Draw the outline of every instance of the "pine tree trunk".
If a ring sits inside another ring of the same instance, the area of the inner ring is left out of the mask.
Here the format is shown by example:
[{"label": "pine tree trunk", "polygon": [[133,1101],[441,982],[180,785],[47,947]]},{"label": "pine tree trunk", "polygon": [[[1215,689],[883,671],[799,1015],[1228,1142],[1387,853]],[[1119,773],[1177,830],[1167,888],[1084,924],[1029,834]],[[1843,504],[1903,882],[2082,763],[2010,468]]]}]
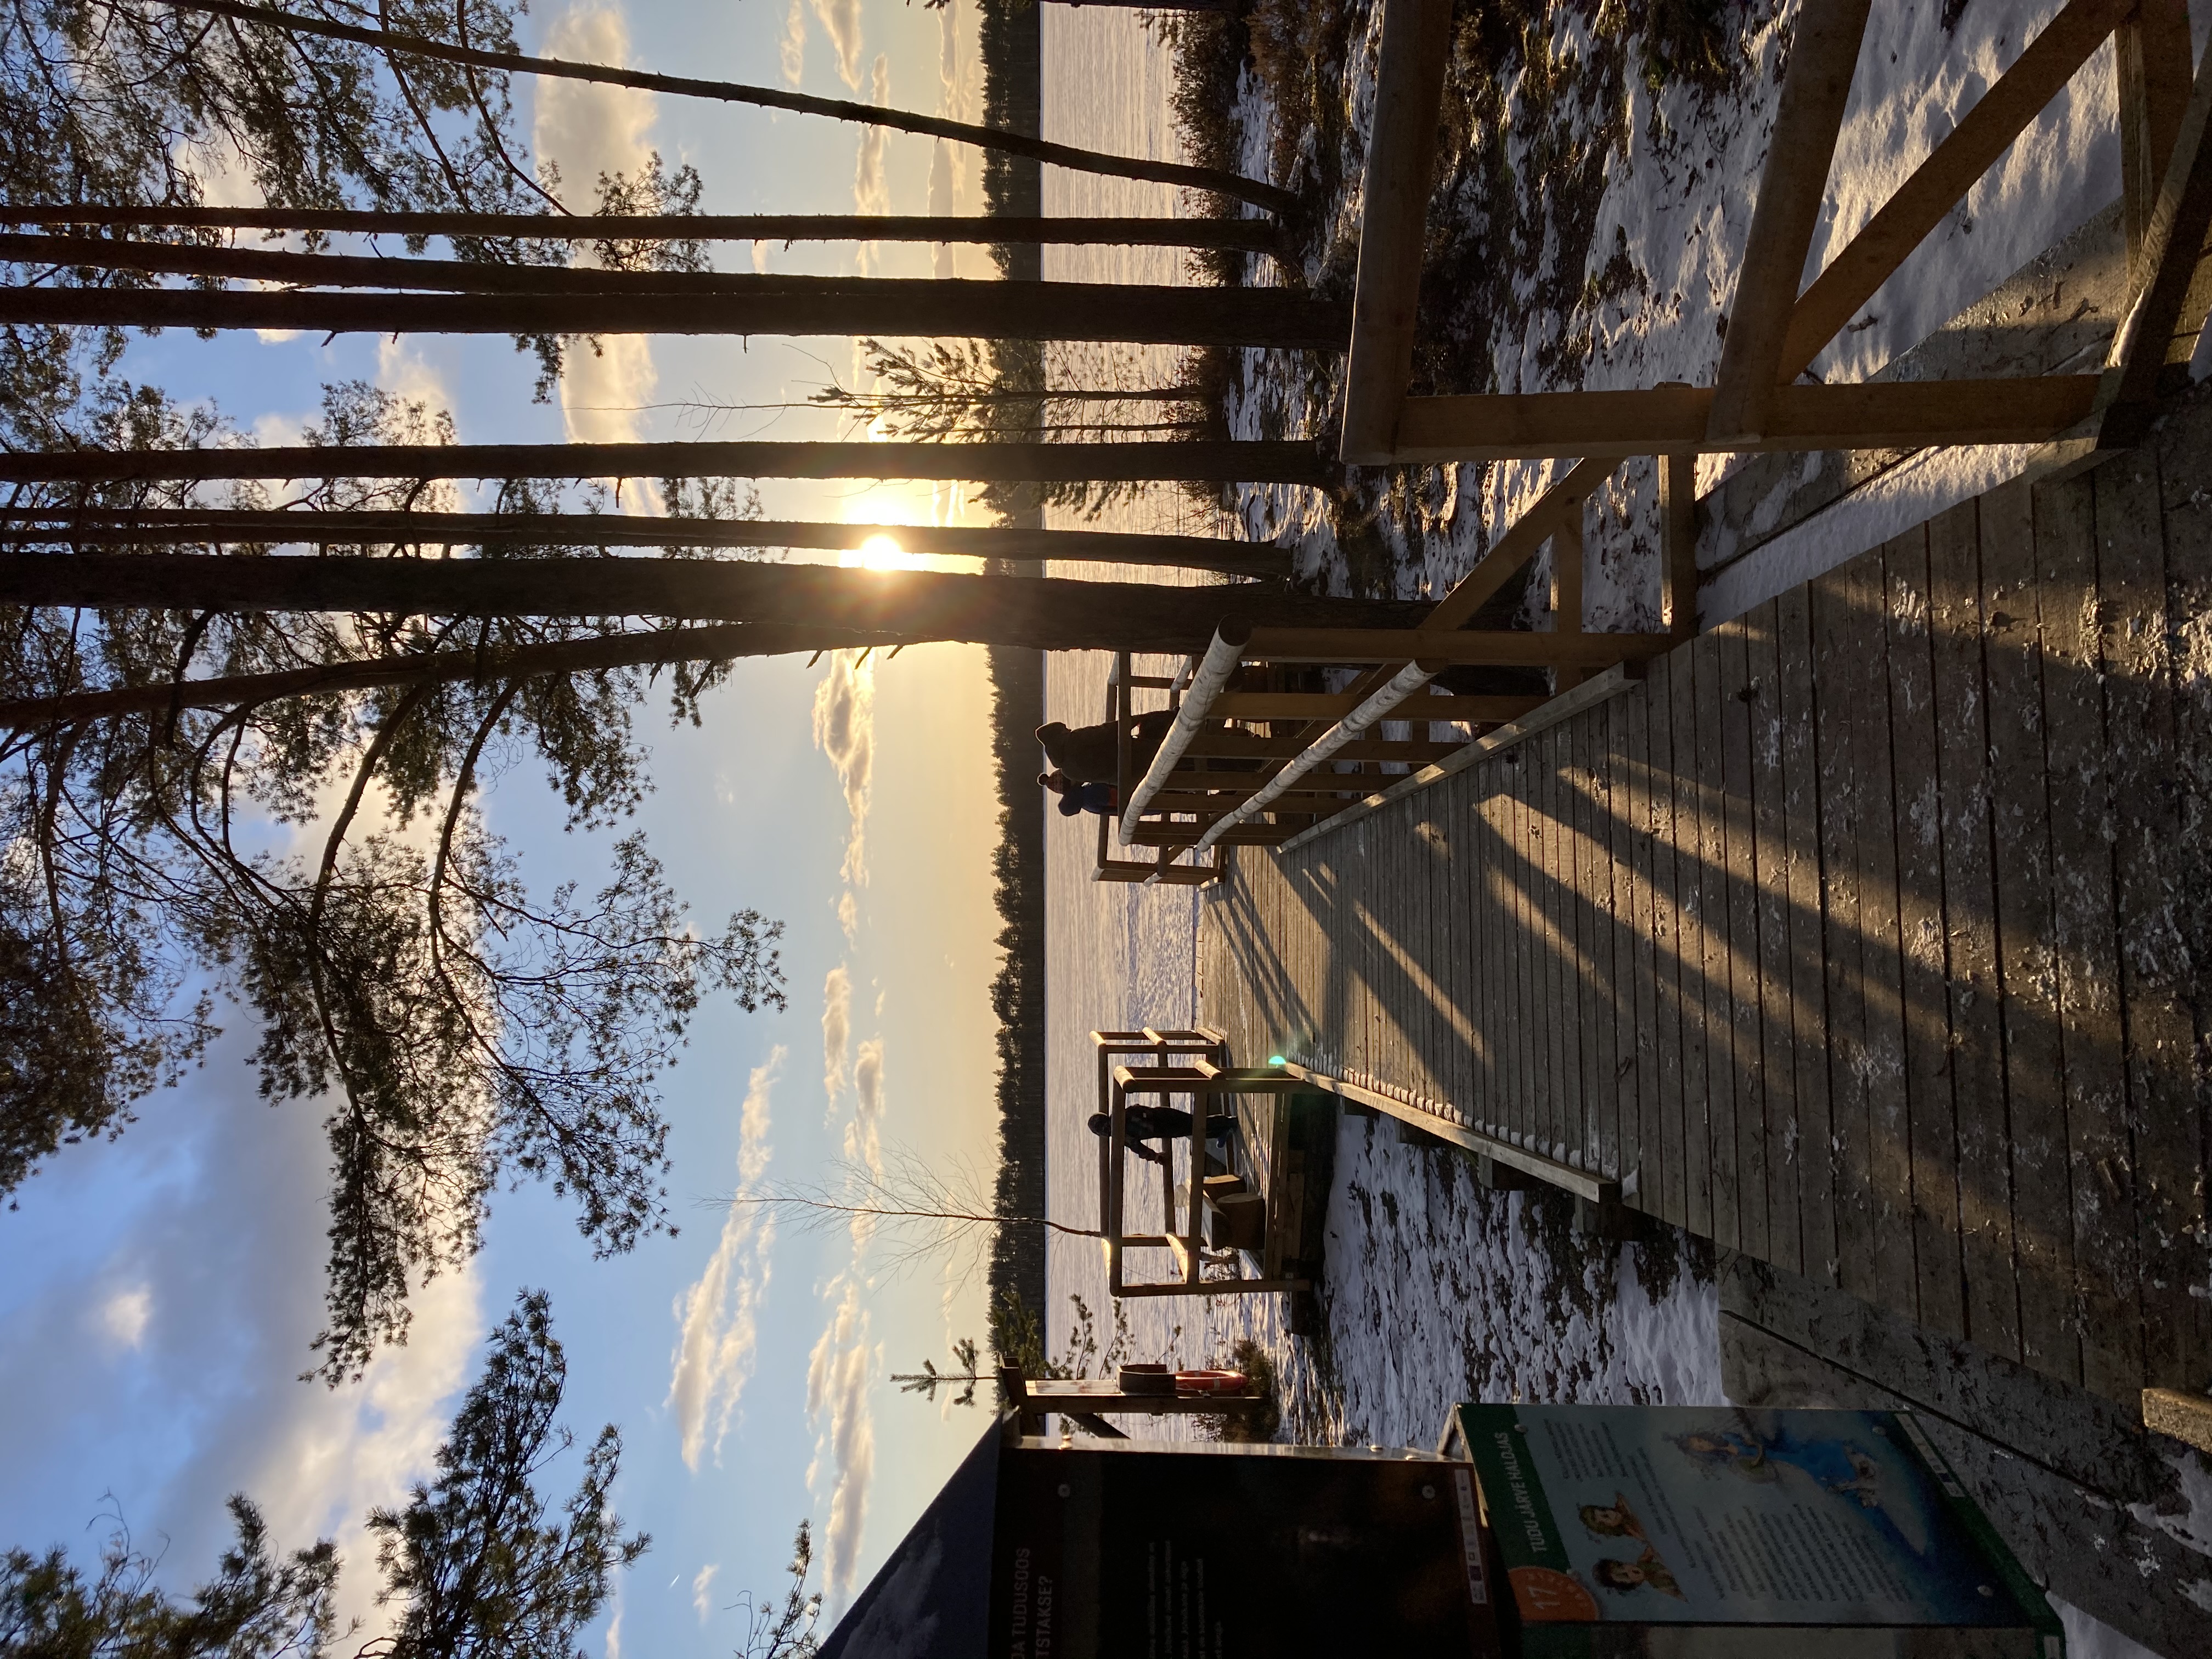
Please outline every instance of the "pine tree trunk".
[{"label": "pine tree trunk", "polygon": [[1273,212],[1297,205],[1293,192],[1221,170],[1109,155],[1006,131],[849,100],[826,99],[783,89],[657,74],[455,46],[404,33],[354,26],[231,0],[165,0],[179,9],[209,13],[306,34],[342,40],[386,51],[510,73],[523,73],[809,113],[969,143],[1077,171],[1163,183],[1231,197]]},{"label": "pine tree trunk", "polygon": [[[615,334],[952,337],[1345,350],[1349,337],[1349,307],[1276,289],[878,278],[727,276],[714,293],[386,294],[12,287],[0,289],[0,325],[351,332],[599,336]],[[387,281],[402,280],[402,262],[393,261]]]},{"label": "pine tree trunk", "polygon": [[1413,629],[1432,607],[1420,602],[1321,599],[1269,587],[1195,587],[671,559],[442,560],[229,556],[0,554],[0,603],[64,607],[470,616],[645,617],[766,624],[790,629],[795,650],[897,641],[957,641],[1050,650],[1108,649],[1184,653],[1203,650],[1226,613],[1255,627]]},{"label": "pine tree trunk", "polygon": [[790,627],[724,624],[704,627],[649,630],[532,646],[446,651],[372,659],[281,672],[122,687],[0,702],[0,731],[15,731],[134,714],[238,707],[299,696],[465,680],[495,681],[550,674],[598,672],[625,667],[786,653],[810,648]]},{"label": "pine tree trunk", "polygon": [[[710,271],[664,270],[296,252],[276,249],[142,241],[93,236],[0,233],[0,260],[23,264],[238,279],[295,287],[442,291],[465,294],[706,295],[741,301],[828,281],[848,286],[894,279],[824,279]],[[1283,290],[1156,287],[1133,289],[1138,294],[1205,294],[1279,297]],[[178,290],[100,289],[104,292],[133,294]],[[1113,292],[1130,293],[1129,285],[1114,285]],[[965,289],[998,285],[967,282]]]},{"label": "pine tree trunk", "polygon": [[1339,472],[1311,443],[1218,441],[1021,443],[681,441],[661,443],[213,447],[167,450],[0,452],[0,483],[52,483],[161,480],[302,479],[347,477],[515,479],[681,477],[888,478],[973,483],[1170,481],[1276,483],[1328,486]]},{"label": "pine tree trunk", "polygon": [[889,538],[907,553],[1018,562],[1080,561],[1187,568],[1277,579],[1288,574],[1287,553],[1279,546],[1205,537],[1068,530],[920,526],[605,514],[540,514],[381,511],[218,510],[72,511],[65,508],[0,510],[0,543],[86,546],[241,544],[756,548],[859,550],[878,538]]},{"label": "pine tree trunk", "polygon": [[55,204],[8,207],[6,222],[28,225],[242,229],[341,234],[586,241],[724,240],[738,242],[865,241],[994,245],[1141,246],[1269,252],[1279,246],[1279,236],[1271,222],[1261,219],[822,215],[629,215],[477,214],[463,212],[253,208],[118,208]]}]

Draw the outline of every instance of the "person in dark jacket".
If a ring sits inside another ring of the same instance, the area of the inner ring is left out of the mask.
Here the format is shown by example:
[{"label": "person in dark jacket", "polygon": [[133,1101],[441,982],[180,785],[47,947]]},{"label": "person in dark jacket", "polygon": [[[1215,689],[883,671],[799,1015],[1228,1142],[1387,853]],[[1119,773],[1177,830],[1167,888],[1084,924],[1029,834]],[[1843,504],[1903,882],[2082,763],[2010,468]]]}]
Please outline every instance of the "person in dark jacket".
[{"label": "person in dark jacket", "polygon": [[[1125,1109],[1125,1145],[1129,1152],[1149,1162],[1167,1163],[1167,1142],[1176,1139],[1188,1139],[1195,1123],[1191,1113],[1178,1109],[1136,1103]],[[1091,1115],[1088,1124],[1094,1133],[1103,1139],[1111,1134],[1111,1120],[1109,1113],[1100,1112]],[[1225,1139],[1232,1120],[1224,1116],[1207,1120],[1207,1139]],[[1163,1144],[1157,1151],[1144,1143],[1157,1139]]]},{"label": "person in dark jacket", "polygon": [[1071,817],[1087,812],[1113,817],[1118,811],[1118,793],[1111,784],[1096,781],[1078,783],[1060,771],[1039,774],[1038,783],[1056,797],[1060,815]]},{"label": "person in dark jacket", "polygon": [[[1097,782],[1113,786],[1117,781],[1117,726],[1110,721],[1073,730],[1061,722],[1052,722],[1036,728],[1036,736],[1053,768],[1077,783]],[[1131,721],[1133,784],[1147,771],[1176,717],[1168,710],[1157,710],[1135,716]]]}]

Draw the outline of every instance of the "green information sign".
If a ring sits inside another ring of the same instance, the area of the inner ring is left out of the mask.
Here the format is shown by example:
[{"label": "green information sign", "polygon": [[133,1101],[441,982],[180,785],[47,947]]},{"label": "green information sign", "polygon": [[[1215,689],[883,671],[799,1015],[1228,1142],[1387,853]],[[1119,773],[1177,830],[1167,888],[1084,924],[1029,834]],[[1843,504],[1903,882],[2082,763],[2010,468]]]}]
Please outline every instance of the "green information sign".
[{"label": "green information sign", "polygon": [[1910,1416],[1880,1412],[1463,1405],[1457,1429],[1476,1470],[1505,1582],[1510,1650],[1527,1659],[1607,1659],[1630,1655],[1784,1653],[1767,1636],[1744,1648],[1725,1634],[1789,1627],[1824,1635],[1796,1650],[1829,1659],[1911,1654],[1917,1659],[2063,1659],[2057,1619]]}]

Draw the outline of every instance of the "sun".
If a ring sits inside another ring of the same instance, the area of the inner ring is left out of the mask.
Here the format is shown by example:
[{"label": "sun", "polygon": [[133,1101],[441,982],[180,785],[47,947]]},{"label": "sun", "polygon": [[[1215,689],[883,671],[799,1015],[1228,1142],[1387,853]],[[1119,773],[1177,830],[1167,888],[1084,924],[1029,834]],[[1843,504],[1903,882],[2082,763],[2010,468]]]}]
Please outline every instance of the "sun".
[{"label": "sun", "polygon": [[841,553],[839,564],[849,568],[860,568],[879,571],[904,570],[921,568],[918,556],[906,552],[894,538],[887,534],[878,534],[866,538],[859,549]]}]

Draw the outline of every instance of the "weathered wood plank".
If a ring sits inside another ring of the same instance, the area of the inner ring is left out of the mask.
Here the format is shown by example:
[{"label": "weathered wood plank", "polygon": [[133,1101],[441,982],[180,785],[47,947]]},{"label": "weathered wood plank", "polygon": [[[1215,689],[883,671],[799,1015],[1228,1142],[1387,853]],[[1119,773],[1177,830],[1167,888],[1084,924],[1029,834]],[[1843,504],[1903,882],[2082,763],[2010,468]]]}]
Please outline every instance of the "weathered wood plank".
[{"label": "weathered wood plank", "polygon": [[1793,1092],[1798,1133],[1790,1150],[1805,1276],[1826,1285],[1837,1284],[1839,1264],[1835,1216],[1834,1143],[1830,1115],[1829,1033],[1826,979],[1820,822],[1821,801],[1816,726],[1811,592],[1800,586],[1777,600],[1778,719],[1782,755],[1784,869]]},{"label": "weathered wood plank", "polygon": [[1527,1145],[1534,1142],[1544,1091],[1544,1045],[1535,1012],[1542,995],[1542,956],[1535,937],[1540,915],[1535,895],[1539,836],[1532,787],[1537,771],[1533,744],[1510,751],[1504,769],[1511,813],[1512,880],[1509,922],[1511,930],[1510,996],[1516,1034],[1513,1132]]},{"label": "weathered wood plank", "polygon": [[1595,1129],[1590,1148],[1597,1168],[1617,1175],[1620,1171],[1620,1071],[1618,1061],[1618,1008],[1622,986],[1617,957],[1617,867],[1613,842],[1615,759],[1613,740],[1614,700],[1586,714],[1592,744],[1589,787],[1590,904],[1594,924],[1591,948],[1597,980],[1589,1011],[1592,1030],[1591,1097],[1589,1107]]},{"label": "weathered wood plank", "polygon": [[1574,934],[1573,896],[1566,875],[1571,851],[1566,758],[1569,751],[1570,726],[1562,726],[1546,734],[1537,753],[1543,849],[1538,876],[1543,902],[1545,952],[1548,994],[1541,1012],[1547,1024],[1550,1085],[1542,1124],[1543,1147],[1547,1156],[1562,1158],[1579,1092],[1580,1062],[1575,1005],[1578,989],[1571,954]]},{"label": "weathered wood plank", "polygon": [[1905,1086],[1909,1129],[1909,1195],[1919,1322],[1945,1337],[1966,1335],[1959,1220],[1959,1180],[1948,988],[1949,955],[1944,922],[1945,908],[1927,532],[1917,531],[1892,543],[1887,551],[1889,705],[1895,778],[1895,837]]},{"label": "weathered wood plank", "polygon": [[[2179,1333],[2168,1317],[2173,1288],[2158,1268],[2172,1235],[2176,1182],[2196,1179],[2203,1167],[2186,1156],[2185,1134],[2193,1104],[2193,1019],[2180,992],[2187,975],[2173,917],[2173,896],[2198,878],[2177,860],[2180,824],[2172,775],[2173,726],[2164,524],[2157,449],[2148,447],[2108,463],[2095,472],[2100,592],[2106,628],[2102,681],[2114,817],[2118,968],[2124,1032],[2126,1161],[2118,1180],[2134,1224],[2137,1279],[2133,1289],[2142,1327],[2138,1386],[2176,1386]],[[2204,1379],[2191,1377],[2178,1383],[2201,1391]]]},{"label": "weathered wood plank", "polygon": [[1651,663],[1644,697],[1649,767],[1646,777],[1649,800],[1651,874],[1652,1051],[1656,1083],[1644,1150],[1650,1208],[1677,1226],[1689,1226],[1683,1147],[1681,975],[1673,766],[1673,682],[1684,653],[1679,649]]},{"label": "weathered wood plank", "polygon": [[1606,1121],[1613,1085],[1609,1064],[1611,963],[1606,937],[1609,880],[1605,866],[1599,805],[1604,710],[1601,707],[1570,723],[1575,728],[1572,792],[1579,994],[1577,998],[1582,1087],[1568,1144],[1587,1167],[1606,1169],[1611,1136]]},{"label": "weathered wood plank", "polygon": [[1854,771],[1860,816],[1854,841],[1859,860],[1860,939],[1869,1133],[1869,1171],[1874,1209],[1875,1294],[1886,1305],[1908,1310],[1917,1305],[1911,1224],[1910,1103],[1906,1095],[1898,901],[1894,763],[1887,690],[1886,554],[1865,558],[1868,606],[1862,613],[1861,651],[1868,696],[1854,721]]},{"label": "weathered wood plank", "polygon": [[[2140,1143],[2146,1267],[2146,1326],[2160,1328],[2162,1339],[2147,1349],[2147,1371],[2169,1367],[2184,1376],[2212,1376],[2212,1298],[2193,1295],[2192,1287],[2212,1283],[2212,1229],[2204,1182],[2185,1173],[2212,1166],[2212,1112],[2203,1056],[2212,1053],[2212,898],[2199,883],[2185,883],[2174,894],[2172,923],[2183,958],[2182,991],[2195,1010],[2196,1064],[2182,1068],[2191,1087],[2170,1119],[2147,1126]],[[2212,614],[2212,497],[2201,488],[2202,458],[2212,446],[2212,413],[2200,406],[2171,421],[2159,440],[2167,554],[2167,580],[2174,712],[2172,777],[2177,832],[2169,856],[2181,871],[2212,868],[2212,641],[2205,624]]]},{"label": "weathered wood plank", "polygon": [[1640,1139],[1638,1113],[1638,1029],[1636,1023],[1639,963],[1635,948],[1638,896],[1635,878],[1634,802],[1637,783],[1632,754],[1634,718],[1630,707],[1640,696],[1632,693],[1604,706],[1607,737],[1607,787],[1605,800],[1606,844],[1611,875],[1608,935],[1613,963],[1613,986],[1609,1029],[1613,1139],[1609,1150],[1614,1174],[1624,1182],[1638,1166]]},{"label": "weathered wood plank", "polygon": [[1727,858],[1729,1006],[1735,1136],[1729,1151],[1735,1164],[1739,1248],[1769,1260],[1770,1246],[1766,1185],[1767,1146],[1761,1060],[1759,963],[1750,704],[1756,695],[1749,670],[1749,619],[1739,617],[1717,632],[1720,658],[1724,830]]},{"label": "weathered wood plank", "polygon": [[1822,576],[1811,586],[1811,620],[1817,705],[1816,742],[1820,807],[1824,973],[1828,1014],[1832,1188],[1838,1286],[1868,1300],[1875,1291],[1865,1063],[1866,1014],[1861,973],[1858,817],[1853,726],[1867,695],[1863,638],[1869,611],[1864,556]]},{"label": "weathered wood plank", "polygon": [[1705,884],[1705,803],[1698,780],[1699,735],[1697,659],[1700,641],[1693,641],[1674,655],[1671,684],[1677,927],[1680,953],[1682,1127],[1680,1132],[1687,1225],[1693,1232],[1713,1237],[1713,1164],[1708,1081],[1707,962]]},{"label": "weathered wood plank", "polygon": [[1735,908],[1729,862],[1728,757],[1731,736],[1724,644],[1737,632],[1732,623],[1699,637],[1691,647],[1698,738],[1695,777],[1698,792],[1699,931],[1706,1077],[1706,1118],[1711,1183],[1711,1238],[1725,1249],[1741,1248],[1741,1158],[1737,1139],[1737,1061],[1730,928]]},{"label": "weathered wood plank", "polygon": [[2004,1061],[1996,946],[1996,848],[1992,838],[1990,728],[1984,676],[1980,507],[1967,501],[1939,516],[1929,526],[1929,602],[1933,702],[1936,711],[1944,934],[1948,953],[1946,994],[1950,1035],[1949,1075],[1956,1126],[1964,1335],[1991,1353],[2019,1359],[2019,1302],[2013,1261],[2009,1137],[2005,1133]]},{"label": "weathered wood plank", "polygon": [[2045,492],[2039,515],[2039,555],[2057,957],[2075,1261],[2075,1316],[2082,1340],[2083,1386],[2109,1398],[2132,1397],[2141,1388],[2141,1346],[2125,1078],[2112,847],[2116,834],[2110,746],[2100,683],[2110,641],[2098,582],[2098,542],[2113,510],[2118,480],[2134,463],[2126,459]]},{"label": "weathered wood plank", "polygon": [[1795,1091],[1795,1043],[1790,933],[1786,798],[1783,751],[1779,606],[1770,599],[1746,617],[1753,845],[1758,935],[1755,957],[1759,1042],[1758,1072],[1764,1108],[1762,1191],[1767,1218],[1766,1259],[1793,1272],[1802,1272],[1802,1251],[1796,1163],[1802,1137]]},{"label": "weathered wood plank", "polygon": [[1620,1095],[1621,1176],[1625,1186],[1632,1172],[1636,1181],[1632,1201],[1644,1211],[1658,1211],[1657,1165],[1651,1155],[1656,1100],[1653,1025],[1656,1018],[1651,921],[1649,760],[1650,710],[1648,684],[1616,701],[1620,765],[1614,794],[1628,905],[1621,915],[1616,959],[1621,987],[1617,1041],[1618,1064],[1625,1064]]},{"label": "weathered wood plank", "polygon": [[2064,531],[2069,519],[2087,534],[2082,512],[2054,507],[2049,495],[2021,483],[1999,487],[1980,502],[1984,635],[1994,845],[2002,852],[1996,863],[1998,970],[2002,988],[2006,1100],[2011,1161],[2012,1219],[2022,1359],[2065,1381],[2080,1382],[2080,1340],[2072,1318],[2073,1243],[2058,982],[2044,690],[2043,592],[2039,571],[2047,538],[2052,562],[2064,556]]}]

